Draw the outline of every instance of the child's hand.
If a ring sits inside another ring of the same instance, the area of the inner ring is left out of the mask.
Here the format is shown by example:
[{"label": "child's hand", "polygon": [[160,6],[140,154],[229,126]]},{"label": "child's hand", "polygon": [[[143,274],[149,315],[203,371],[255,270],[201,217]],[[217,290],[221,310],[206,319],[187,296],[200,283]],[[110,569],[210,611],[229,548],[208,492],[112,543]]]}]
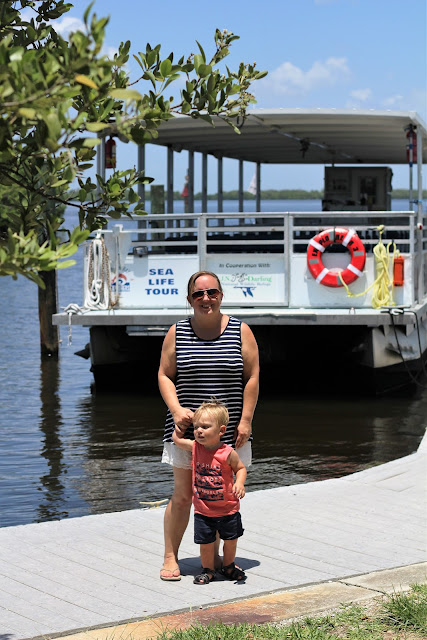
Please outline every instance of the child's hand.
[{"label": "child's hand", "polygon": [[234,495],[238,498],[241,499],[245,496],[245,489],[244,485],[238,482],[236,482],[233,486],[232,490]]}]

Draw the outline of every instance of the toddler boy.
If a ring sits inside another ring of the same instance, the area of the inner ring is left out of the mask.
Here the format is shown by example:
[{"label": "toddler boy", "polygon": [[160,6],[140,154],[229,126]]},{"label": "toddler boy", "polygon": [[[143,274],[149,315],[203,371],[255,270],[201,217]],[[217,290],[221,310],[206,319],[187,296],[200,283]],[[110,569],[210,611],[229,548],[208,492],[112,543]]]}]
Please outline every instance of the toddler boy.
[{"label": "toddler boy", "polygon": [[237,538],[244,535],[239,510],[240,506],[239,499],[244,497],[245,493],[244,483],[246,479],[246,469],[235,450],[230,446],[220,441],[221,436],[225,433],[229,418],[228,409],[221,403],[212,401],[203,403],[193,414],[194,441],[182,437],[182,432],[177,428],[173,434],[173,441],[176,446],[192,452],[193,498],[194,512],[194,542],[200,545],[200,552],[202,567],[202,573],[194,578],[194,584],[207,584],[215,578],[214,562],[215,550],[215,543],[217,532],[224,541],[222,575],[229,580],[241,581],[246,578],[245,573],[234,564],[237,546]]}]

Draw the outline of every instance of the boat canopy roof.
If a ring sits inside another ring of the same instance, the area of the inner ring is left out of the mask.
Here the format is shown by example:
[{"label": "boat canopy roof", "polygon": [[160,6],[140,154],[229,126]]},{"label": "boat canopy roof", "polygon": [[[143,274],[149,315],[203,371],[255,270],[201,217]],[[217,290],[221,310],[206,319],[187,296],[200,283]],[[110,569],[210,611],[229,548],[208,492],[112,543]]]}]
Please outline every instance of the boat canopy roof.
[{"label": "boat canopy roof", "polygon": [[215,127],[203,120],[185,116],[178,116],[166,122],[158,130],[158,138],[153,140],[154,144],[169,146],[176,151],[185,150],[209,154],[216,157],[233,158],[252,162],[282,164],[407,164],[406,148],[408,143],[407,132],[410,125],[414,126],[421,136],[423,147],[423,163],[427,162],[427,126],[415,111],[340,110],[336,109],[249,109],[247,118],[240,127],[240,135],[220,118],[214,118]]}]

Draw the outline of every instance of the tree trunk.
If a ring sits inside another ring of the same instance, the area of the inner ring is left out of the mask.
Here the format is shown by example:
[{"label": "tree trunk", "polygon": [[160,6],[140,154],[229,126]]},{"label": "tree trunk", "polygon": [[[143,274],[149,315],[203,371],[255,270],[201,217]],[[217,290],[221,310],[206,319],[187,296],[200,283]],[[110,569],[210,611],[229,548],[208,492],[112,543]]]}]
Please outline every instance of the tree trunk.
[{"label": "tree trunk", "polygon": [[38,287],[38,299],[40,332],[40,338],[41,354],[42,358],[47,357],[58,357],[59,347],[59,331],[58,327],[52,324],[52,315],[56,313],[58,309],[57,298],[57,279],[56,270],[46,272],[41,272],[40,275],[45,285],[45,289]]}]

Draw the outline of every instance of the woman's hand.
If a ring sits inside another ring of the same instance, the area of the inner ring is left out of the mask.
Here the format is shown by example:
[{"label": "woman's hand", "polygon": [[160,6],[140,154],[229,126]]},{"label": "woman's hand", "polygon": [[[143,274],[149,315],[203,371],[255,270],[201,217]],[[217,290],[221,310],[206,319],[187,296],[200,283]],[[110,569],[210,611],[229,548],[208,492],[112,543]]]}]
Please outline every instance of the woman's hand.
[{"label": "woman's hand", "polygon": [[235,448],[237,449],[241,447],[248,441],[252,431],[252,427],[251,422],[242,418],[239,423],[235,431],[235,435],[236,439],[235,444]]},{"label": "woman's hand", "polygon": [[193,413],[190,409],[180,406],[172,412],[172,416],[176,427],[183,433],[185,432],[187,428],[192,424]]}]

